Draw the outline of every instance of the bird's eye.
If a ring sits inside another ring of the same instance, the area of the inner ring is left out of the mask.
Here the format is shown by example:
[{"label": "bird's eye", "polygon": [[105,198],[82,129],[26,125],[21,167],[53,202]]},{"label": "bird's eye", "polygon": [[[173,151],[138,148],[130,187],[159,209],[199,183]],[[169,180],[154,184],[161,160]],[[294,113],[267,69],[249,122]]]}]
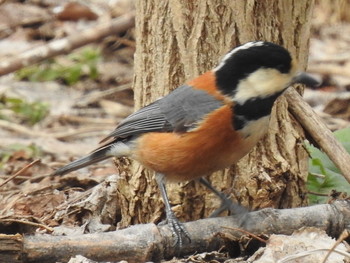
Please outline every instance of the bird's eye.
[{"label": "bird's eye", "polygon": [[284,64],[279,64],[274,67],[282,73],[287,73],[288,71],[288,69],[286,65]]}]

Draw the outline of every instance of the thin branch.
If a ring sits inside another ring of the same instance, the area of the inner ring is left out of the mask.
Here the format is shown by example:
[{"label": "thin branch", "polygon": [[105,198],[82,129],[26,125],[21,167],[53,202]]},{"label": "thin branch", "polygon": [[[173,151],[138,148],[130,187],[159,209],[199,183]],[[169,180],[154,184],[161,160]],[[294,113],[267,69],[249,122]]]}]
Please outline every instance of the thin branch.
[{"label": "thin branch", "polygon": [[[0,184],[0,188],[10,181],[17,177],[18,176],[22,174],[35,164],[41,161],[38,159],[36,160],[35,160],[24,167],[17,172],[13,175],[9,177],[5,181]],[[29,179],[28,177],[27,179]]]},{"label": "thin branch", "polygon": [[52,232],[54,231],[54,229],[44,224],[32,222],[30,221],[15,219],[0,219],[0,222],[13,222],[21,224],[24,224],[37,227],[40,228],[46,229],[47,231]]},{"label": "thin branch", "polygon": [[121,85],[114,88],[109,88],[108,90],[98,91],[92,92],[80,98],[76,105],[80,107],[83,107],[89,104],[96,102],[105,97],[121,91],[123,91],[131,88],[131,83],[126,83],[128,84]]},{"label": "thin branch", "polygon": [[[294,260],[297,259],[305,257],[315,253],[323,252],[328,251],[329,253],[330,249],[324,248],[320,248],[322,249],[317,249],[306,251],[301,252],[294,255],[287,256],[276,262],[279,263],[284,263],[288,262],[292,260],[295,262]],[[344,256],[348,258],[350,258],[350,254],[340,250],[335,249],[331,252],[334,252]]]},{"label": "thin branch", "polygon": [[[348,230],[344,230],[340,236],[329,251],[328,252],[324,259],[323,259],[322,263],[326,263],[327,260],[331,253],[337,249],[335,248],[349,236],[349,234]],[[350,258],[349,256],[346,257],[349,257]]]},{"label": "thin branch", "polygon": [[0,76],[13,72],[19,69],[39,62],[45,59],[53,57],[61,54],[65,54],[70,52],[74,49],[78,48],[90,43],[96,42],[108,36],[123,32],[134,26],[134,13],[130,12],[107,23],[102,23],[92,28],[86,30],[78,34],[72,35],[62,39],[52,41],[46,45],[39,46],[20,54],[12,59],[0,61]]},{"label": "thin branch", "polygon": [[242,232],[242,233],[252,237],[253,238],[254,238],[259,241],[266,244],[267,242],[268,241],[264,239],[259,237],[260,236],[258,236],[243,229],[238,228],[224,227],[222,227],[230,230],[232,230]]},{"label": "thin branch", "polygon": [[319,145],[322,149],[334,163],[341,172],[347,181],[350,183],[350,156],[344,148],[335,138],[331,131],[325,125],[320,118],[306,102],[302,98],[297,91],[293,88],[289,88],[285,93],[285,97],[287,98],[288,104],[289,109],[291,112],[303,127],[312,137]]},{"label": "thin branch", "polygon": [[[107,130],[106,125],[102,127],[101,126],[95,127],[85,127],[77,129],[59,132],[51,132],[49,133],[41,132],[37,130],[33,133],[33,129],[30,129],[25,126],[24,126],[4,120],[0,120],[0,127],[17,132],[18,133],[26,135],[32,137],[42,137],[46,138],[65,139],[72,137],[79,136],[79,137],[86,136],[90,136],[91,133],[96,134],[106,135]],[[111,130],[116,125],[112,124],[111,125]]]},{"label": "thin branch", "polygon": [[331,195],[328,194],[315,192],[313,191],[309,191],[306,193],[314,195],[319,196],[329,197]]}]

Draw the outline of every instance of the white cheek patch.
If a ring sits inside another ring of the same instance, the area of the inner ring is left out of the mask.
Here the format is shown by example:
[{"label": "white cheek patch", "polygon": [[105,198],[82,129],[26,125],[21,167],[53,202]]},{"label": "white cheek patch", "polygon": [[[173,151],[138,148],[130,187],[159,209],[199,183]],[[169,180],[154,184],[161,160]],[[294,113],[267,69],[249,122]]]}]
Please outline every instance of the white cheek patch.
[{"label": "white cheek patch", "polygon": [[250,74],[247,78],[243,79],[238,83],[235,94],[233,100],[241,104],[250,99],[256,97],[260,97],[262,98],[270,96],[281,91],[285,89],[292,80],[292,76],[289,74],[281,74],[278,70],[270,68],[266,69],[262,68]]}]

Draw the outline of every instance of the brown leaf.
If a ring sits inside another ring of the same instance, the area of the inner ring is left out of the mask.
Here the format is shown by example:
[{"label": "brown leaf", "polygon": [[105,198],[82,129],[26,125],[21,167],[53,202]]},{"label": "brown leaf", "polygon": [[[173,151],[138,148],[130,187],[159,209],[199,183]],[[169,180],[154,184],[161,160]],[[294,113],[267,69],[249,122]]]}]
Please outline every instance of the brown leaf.
[{"label": "brown leaf", "polygon": [[63,20],[69,20],[76,21],[82,19],[92,20],[96,20],[98,18],[97,14],[93,12],[90,8],[86,6],[76,2],[69,2],[64,6],[63,10],[56,15],[58,19]]}]

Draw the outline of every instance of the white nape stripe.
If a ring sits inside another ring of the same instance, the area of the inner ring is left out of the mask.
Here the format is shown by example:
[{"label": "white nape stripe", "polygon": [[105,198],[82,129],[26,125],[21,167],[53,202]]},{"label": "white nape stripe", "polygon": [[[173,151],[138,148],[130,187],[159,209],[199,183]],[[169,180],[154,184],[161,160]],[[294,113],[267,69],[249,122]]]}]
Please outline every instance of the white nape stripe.
[{"label": "white nape stripe", "polygon": [[131,152],[130,146],[124,143],[119,141],[111,145],[109,150],[107,153],[107,155],[116,157],[129,156],[130,156]]},{"label": "white nape stripe", "polygon": [[226,61],[235,53],[239,51],[239,50],[248,49],[252,47],[259,46],[261,46],[265,43],[261,41],[257,41],[255,42],[248,42],[243,45],[237,47],[232,50],[225,55],[218,66],[215,69],[214,67],[214,72],[217,71],[224,66]]},{"label": "white nape stripe", "polygon": [[270,68],[260,68],[260,69],[250,74],[244,79],[240,80],[237,86],[234,96],[233,100],[241,104],[250,99],[255,97],[259,97],[264,98],[275,94],[285,89],[291,81],[292,77],[292,74],[281,74],[278,70]]}]

